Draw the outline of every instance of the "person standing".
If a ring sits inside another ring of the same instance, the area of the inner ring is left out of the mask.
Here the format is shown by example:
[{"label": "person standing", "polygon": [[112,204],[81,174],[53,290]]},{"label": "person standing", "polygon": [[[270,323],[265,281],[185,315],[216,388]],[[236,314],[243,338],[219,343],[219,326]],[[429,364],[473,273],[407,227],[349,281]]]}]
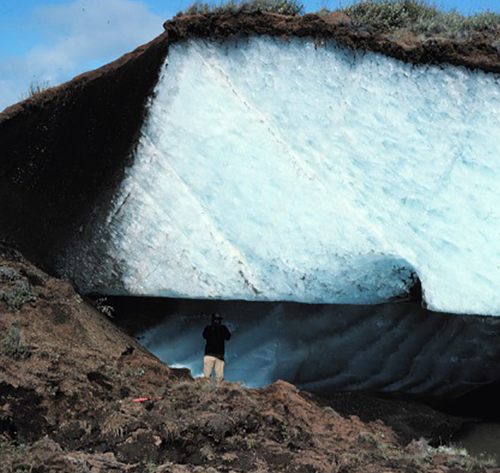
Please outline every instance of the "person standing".
[{"label": "person standing", "polygon": [[213,370],[215,369],[215,377],[217,381],[222,381],[224,378],[224,369],[225,341],[230,339],[231,335],[227,327],[222,324],[223,317],[218,313],[212,314],[211,324],[206,326],[203,332],[203,337],[206,341],[205,349],[203,373],[205,378],[210,378]]}]

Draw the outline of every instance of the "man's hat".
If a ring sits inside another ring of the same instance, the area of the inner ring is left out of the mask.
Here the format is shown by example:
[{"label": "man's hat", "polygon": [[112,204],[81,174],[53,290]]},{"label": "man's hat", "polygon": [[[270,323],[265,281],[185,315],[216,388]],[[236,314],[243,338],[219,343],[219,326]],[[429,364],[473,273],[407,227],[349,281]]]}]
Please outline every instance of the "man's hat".
[{"label": "man's hat", "polygon": [[212,315],[212,319],[215,320],[223,320],[223,317],[218,313],[213,313]]}]

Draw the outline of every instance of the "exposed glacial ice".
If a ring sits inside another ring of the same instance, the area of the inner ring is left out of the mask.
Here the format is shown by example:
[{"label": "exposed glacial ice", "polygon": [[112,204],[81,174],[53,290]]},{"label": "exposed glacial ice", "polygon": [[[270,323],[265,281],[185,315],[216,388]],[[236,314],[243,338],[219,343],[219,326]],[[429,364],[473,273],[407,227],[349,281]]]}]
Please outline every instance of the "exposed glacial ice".
[{"label": "exposed glacial ice", "polygon": [[79,274],[72,261],[85,258],[84,289],[112,293],[174,297],[290,301],[314,303],[371,304],[398,298],[408,291],[414,271],[420,280],[428,308],[445,312],[500,315],[500,217],[499,196],[500,82],[498,76],[449,66],[413,66],[373,53],[354,52],[331,42],[319,45],[304,39],[281,40],[262,37],[222,42],[195,40],[173,44],[150,104],[135,157],[103,227],[88,246],[102,251],[84,257],[85,240],[67,259],[65,272]]}]

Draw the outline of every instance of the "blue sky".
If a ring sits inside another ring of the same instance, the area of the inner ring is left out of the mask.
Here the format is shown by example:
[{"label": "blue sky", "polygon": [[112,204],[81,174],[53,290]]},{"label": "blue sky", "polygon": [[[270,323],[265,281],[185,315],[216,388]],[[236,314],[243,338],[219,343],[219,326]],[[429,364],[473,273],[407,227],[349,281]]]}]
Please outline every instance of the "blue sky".
[{"label": "blue sky", "polygon": [[[83,72],[93,69],[111,61],[160,34],[163,22],[191,4],[192,0],[0,0],[0,111],[5,107],[22,99],[32,82],[48,82],[50,86],[60,84]],[[443,9],[455,9],[464,14],[469,14],[489,9],[500,13],[500,0],[443,0],[435,2]],[[307,0],[302,2],[309,13],[325,7],[335,9],[339,7],[339,0]]]}]

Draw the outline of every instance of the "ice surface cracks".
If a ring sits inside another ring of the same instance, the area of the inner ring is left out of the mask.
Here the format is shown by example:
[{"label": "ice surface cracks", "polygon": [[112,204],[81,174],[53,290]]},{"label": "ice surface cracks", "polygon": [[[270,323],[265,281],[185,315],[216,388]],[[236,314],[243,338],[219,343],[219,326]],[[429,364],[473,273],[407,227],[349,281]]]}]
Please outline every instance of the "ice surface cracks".
[{"label": "ice surface cracks", "polygon": [[[215,80],[232,92],[238,99],[253,115],[257,116],[260,122],[266,124],[269,133],[277,144],[283,149],[285,154],[291,159],[298,175],[302,175],[308,180],[316,183],[319,187],[323,189],[325,196],[331,194],[331,189],[320,177],[315,169],[310,166],[307,162],[307,156],[298,156],[279,130],[279,128],[270,117],[249,101],[244,95],[242,91],[239,91],[223,67],[215,54],[209,55],[207,60],[206,51],[199,49],[202,43],[192,41],[191,45],[197,53],[199,59],[211,73]],[[362,210],[351,205],[348,211],[353,213],[360,213]],[[310,148],[307,153],[313,154],[317,154],[314,149]],[[317,161],[324,161],[324,156],[318,156]],[[348,205],[344,200],[343,205]],[[381,237],[381,233],[379,233],[379,238]]]},{"label": "ice surface cracks", "polygon": [[[191,189],[186,181],[168,161],[164,157],[151,140],[145,135],[143,139],[148,140],[149,146],[156,149],[153,158],[161,168],[165,170],[168,174],[174,175],[178,182],[180,182],[184,189],[184,198],[188,198],[193,201],[198,209],[198,214],[207,224],[211,228],[210,233],[214,240],[222,240],[227,247],[231,248],[230,254],[233,261],[236,261],[239,268],[238,273],[242,280],[244,285],[248,286],[254,293],[260,293],[256,279],[253,275],[249,264],[247,263],[244,255],[240,250],[224,233],[218,226],[216,222],[206,210],[201,199]],[[130,173],[128,177],[150,200],[150,205],[161,211],[169,220],[171,216],[167,213],[167,209],[157,202],[155,196],[141,183],[142,179],[138,178],[135,174]],[[145,282],[160,267],[159,263],[154,269],[141,279],[141,282]],[[179,227],[176,229],[189,241],[189,236]],[[119,207],[120,210],[132,191],[129,191],[126,198]],[[200,269],[193,266],[194,271]]]}]

